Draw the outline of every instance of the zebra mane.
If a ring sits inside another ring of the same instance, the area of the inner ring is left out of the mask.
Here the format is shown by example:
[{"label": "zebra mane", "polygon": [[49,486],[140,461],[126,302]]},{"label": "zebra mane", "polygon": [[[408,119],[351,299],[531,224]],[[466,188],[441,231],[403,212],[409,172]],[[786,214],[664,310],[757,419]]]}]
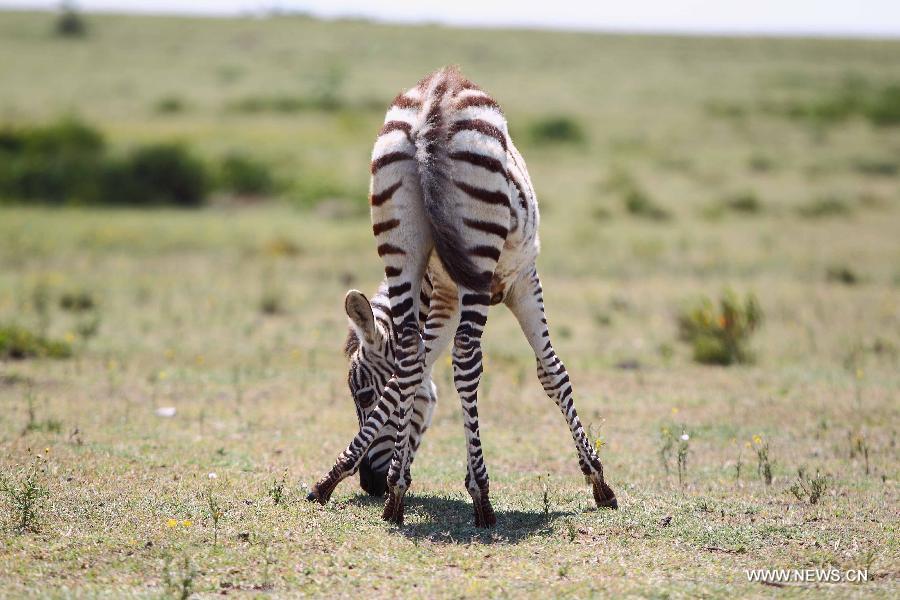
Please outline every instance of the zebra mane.
[{"label": "zebra mane", "polygon": [[343,352],[346,358],[349,360],[358,349],[360,342],[353,327],[348,327],[348,332],[344,344]]}]

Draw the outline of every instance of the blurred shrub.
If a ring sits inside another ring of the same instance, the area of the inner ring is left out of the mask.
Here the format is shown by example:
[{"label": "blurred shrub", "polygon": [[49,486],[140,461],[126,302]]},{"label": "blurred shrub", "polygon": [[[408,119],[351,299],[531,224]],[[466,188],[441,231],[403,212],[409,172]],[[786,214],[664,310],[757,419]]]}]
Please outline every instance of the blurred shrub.
[{"label": "blurred shrub", "polygon": [[731,211],[748,214],[757,214],[763,211],[763,205],[754,191],[750,190],[746,190],[725,198],[722,202],[723,207]]},{"label": "blurred shrub", "polygon": [[208,180],[204,164],[178,144],[157,144],[139,147],[125,158],[112,158],[107,154],[103,136],[96,130],[76,120],[66,119],[54,124],[29,128],[0,130],[0,198],[17,200],[38,200],[51,203],[148,204],[174,204],[182,206],[196,206],[203,202]]},{"label": "blurred shrub", "polygon": [[205,165],[184,147],[178,144],[161,143],[139,147],[123,160],[110,162],[104,169],[101,202],[111,204],[145,205],[168,204],[185,207],[194,207],[203,203],[208,187],[208,177]]},{"label": "blurred shrub", "polygon": [[328,176],[316,175],[311,175],[302,178],[295,183],[289,196],[290,201],[299,208],[308,209],[315,208],[327,216],[339,217],[352,216],[360,216],[368,213],[369,207],[366,193],[362,188],[357,190],[337,182]]},{"label": "blurred shrub", "polygon": [[33,332],[25,328],[15,325],[0,325],[0,359],[7,360],[13,359],[17,360],[31,358],[69,358],[72,354],[72,350],[70,345],[63,341],[51,339]]},{"label": "blurred shrub", "polygon": [[886,127],[900,125],[900,84],[892,83],[879,87],[857,77],[847,77],[839,87],[809,100],[792,102],[780,108],[775,107],[776,112],[782,112],[791,118],[807,120],[818,125],[828,125],[841,122],[853,116],[862,116],[875,126]]},{"label": "blurred shrub", "polygon": [[709,115],[723,118],[740,119],[746,116],[747,112],[746,107],[733,102],[717,100],[712,100],[705,103],[704,108]]},{"label": "blurred shrub", "polygon": [[102,162],[105,145],[102,134],[75,119],[64,119],[55,124],[30,128],[7,129],[0,131],[0,195],[10,198],[23,199],[40,199],[51,202],[62,202],[68,199],[92,197],[98,192],[96,174]]},{"label": "blurred shrub", "polygon": [[580,124],[570,117],[562,115],[555,115],[542,118],[535,121],[529,126],[529,132],[532,142],[537,144],[544,143],[554,144],[559,143],[580,144],[585,142],[587,136]]},{"label": "blurred shrub", "polygon": [[[345,70],[338,65],[331,65],[321,73],[312,77],[311,85],[312,89],[309,94],[302,96],[294,95],[250,96],[232,102],[227,105],[227,109],[236,112],[253,114],[262,112],[293,113],[308,110],[315,110],[329,112],[351,107],[343,98],[341,92],[346,76]],[[373,108],[370,101],[366,100],[355,104],[355,108],[369,111]],[[379,102],[374,108],[379,112],[384,109],[384,102]]]},{"label": "blurred shrub", "polygon": [[240,99],[227,105],[230,111],[250,114],[264,112],[293,113],[301,111],[310,107],[310,103],[305,99],[297,96],[253,96]]},{"label": "blurred shrub", "polygon": [[847,215],[852,212],[850,205],[841,198],[831,195],[817,197],[804,205],[797,208],[797,213],[801,216],[807,218],[818,218]]},{"label": "blurred shrub", "polygon": [[860,277],[853,269],[846,265],[833,265],[828,267],[826,274],[826,280],[830,282],[839,283],[846,285],[854,285],[860,282]]},{"label": "blurred shrub", "polygon": [[649,195],[641,188],[635,187],[629,189],[624,192],[623,199],[624,205],[627,211],[632,215],[657,221],[664,221],[672,218],[669,212],[655,203]]},{"label": "blurred shrub", "polygon": [[642,188],[630,173],[623,169],[614,169],[606,183],[608,189],[621,195],[625,210],[631,215],[656,221],[664,221],[670,219],[671,215],[667,210],[656,204],[646,191]]},{"label": "blurred shrub", "polygon": [[274,257],[290,257],[297,256],[302,253],[302,248],[290,238],[283,236],[276,236],[265,241],[260,248],[261,253]]},{"label": "blurred shrub", "polygon": [[729,365],[735,363],[744,363],[753,361],[753,356],[748,347],[750,337],[762,322],[762,311],[755,297],[751,293],[743,302],[734,292],[728,291],[721,296],[718,308],[710,298],[704,298],[679,312],[678,319],[679,337],[692,346],[694,361],[704,364]]},{"label": "blurred shrub", "polygon": [[872,96],[866,104],[864,112],[867,118],[874,124],[878,126],[893,126],[900,125],[900,84],[892,84],[883,88]]},{"label": "blurred shrub", "polygon": [[64,310],[71,312],[82,312],[91,310],[95,308],[97,303],[91,292],[87,290],[72,290],[63,292],[59,299],[59,306]]},{"label": "blurred shrub", "polygon": [[858,172],[865,175],[891,177],[900,173],[900,163],[894,160],[862,157],[853,161],[853,168]]},{"label": "blurred shrub", "polygon": [[611,211],[605,206],[601,205],[595,205],[591,210],[591,215],[595,220],[600,221],[606,221],[612,219],[613,215]]},{"label": "blurred shrub", "polygon": [[832,124],[845,120],[862,109],[863,101],[862,95],[855,84],[846,84],[839,90],[827,93],[810,101],[789,103],[784,112],[790,117],[796,119],[804,119],[822,125]]},{"label": "blurred shrub", "polygon": [[263,292],[259,301],[258,307],[260,312],[265,315],[277,315],[285,312],[285,301],[283,291],[272,287],[267,287]]},{"label": "blurred shrub", "polygon": [[183,99],[177,96],[167,96],[159,99],[154,106],[154,112],[161,114],[173,114],[180,113],[186,110],[187,104]]},{"label": "blurred shrub", "polygon": [[57,36],[70,38],[83,37],[87,34],[87,23],[71,2],[64,2],[61,7],[61,11],[54,24],[54,32]]},{"label": "blurred shrub", "polygon": [[218,184],[221,189],[234,194],[243,195],[253,195],[262,196],[272,194],[276,189],[276,181],[268,165],[241,153],[231,153],[224,158],[219,166]]},{"label": "blurred shrub", "polygon": [[759,153],[753,153],[748,160],[748,166],[750,170],[759,173],[763,173],[771,171],[777,166],[775,161],[767,155]]}]

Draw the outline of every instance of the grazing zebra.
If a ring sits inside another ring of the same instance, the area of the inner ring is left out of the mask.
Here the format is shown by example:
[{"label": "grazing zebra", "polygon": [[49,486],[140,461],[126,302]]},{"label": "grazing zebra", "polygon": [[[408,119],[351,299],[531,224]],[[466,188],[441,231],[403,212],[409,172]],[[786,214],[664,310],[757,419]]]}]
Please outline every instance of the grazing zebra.
[{"label": "grazing zebra", "polygon": [[577,451],[581,470],[592,485],[596,506],[617,508],[616,495],[604,481],[602,465],[577,416],[569,376],[551,344],[535,262],[539,251],[537,201],[525,165],[507,132],[507,123],[496,101],[450,66],[425,77],[413,88],[395,97],[372,152],[370,199],[373,230],[386,277],[371,302],[355,289],[346,294],[345,307],[351,326],[345,350],[350,360],[349,386],[356,404],[360,430],[329,472],[316,483],[307,499],[325,503],[339,482],[359,469],[362,488],[377,496],[389,491],[382,518],[402,525],[404,496],[411,483],[410,467],[437,400],[431,373],[437,357],[451,342],[454,382],[462,404],[468,455],[465,484],[473,500],[476,527],[491,527],[497,522],[489,499],[489,483],[478,426],[477,393],[482,371],[481,339],[490,305],[505,303],[515,315],[536,356],[538,377],[567,420]]}]

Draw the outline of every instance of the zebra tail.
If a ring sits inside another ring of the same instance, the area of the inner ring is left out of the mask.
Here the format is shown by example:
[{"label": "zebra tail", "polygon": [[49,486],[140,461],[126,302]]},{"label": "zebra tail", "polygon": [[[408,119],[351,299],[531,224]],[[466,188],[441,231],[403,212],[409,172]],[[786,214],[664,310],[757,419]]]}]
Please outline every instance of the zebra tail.
[{"label": "zebra tail", "polygon": [[460,230],[460,215],[455,213],[453,167],[449,154],[449,130],[450,96],[447,92],[458,72],[451,67],[438,73],[429,88],[419,116],[420,122],[414,132],[415,156],[425,209],[430,223],[436,252],[449,276],[458,285],[480,292],[486,292],[490,282],[471,258]]}]

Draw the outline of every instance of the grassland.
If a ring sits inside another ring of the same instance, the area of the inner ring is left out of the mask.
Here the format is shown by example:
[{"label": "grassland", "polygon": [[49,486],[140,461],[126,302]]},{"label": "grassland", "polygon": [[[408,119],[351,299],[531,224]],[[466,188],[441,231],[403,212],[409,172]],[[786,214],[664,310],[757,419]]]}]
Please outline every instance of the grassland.
[{"label": "grassland", "polygon": [[[235,149],[252,152],[295,183],[283,200],[247,207],[224,201],[199,211],[0,208],[0,323],[17,323],[73,345],[74,357],[0,362],[0,470],[17,482],[33,464],[47,493],[32,532],[16,532],[16,510],[4,503],[0,553],[0,597],[177,597],[187,584],[199,594],[268,593],[275,596],[597,596],[684,597],[781,596],[892,597],[900,586],[898,427],[900,423],[900,145],[896,127],[874,125],[859,114],[828,120],[791,117],[778,107],[830,98],[849,80],[877,87],[900,81],[897,41],[696,39],[380,26],[357,22],[322,23],[306,19],[234,20],[92,17],[86,39],[53,39],[47,15],[0,13],[0,115],[6,124],[43,123],[71,112],[100,127],[116,147],[178,138],[211,159]],[[340,351],[344,329],[341,299],[349,286],[371,291],[380,273],[364,211],[367,157],[383,103],[424,73],[444,63],[457,63],[501,101],[526,157],[543,209],[541,269],[557,348],[571,371],[582,417],[605,442],[600,453],[621,504],[618,512],[593,511],[563,420],[537,384],[529,351],[509,313],[493,310],[487,333],[482,430],[499,523],[493,532],[474,530],[463,481],[465,457],[461,421],[446,364],[437,373],[441,401],[416,465],[404,528],[381,523],[379,506],[348,480],[326,508],[304,502],[305,491],[349,440],[356,426]],[[676,312],[687,301],[727,289],[756,293],[766,318],[752,342],[756,363],[726,368],[699,366],[677,336]],[[744,568],[868,568],[867,584],[795,584],[782,589],[747,582]],[[323,86],[338,98],[337,106],[246,112],[233,108],[252,98],[321,98]],[[533,139],[534,123],[559,116],[576,122],[584,138],[546,145]],[[815,505],[790,493],[800,467],[827,475],[827,490]],[[661,460],[662,429],[689,433],[686,469],[680,482],[674,456]],[[335,195],[304,211],[293,206],[292,193],[324,182]],[[768,444],[774,479],[768,486],[758,472],[757,450]],[[634,190],[668,217],[627,206]],[[160,100],[177,96],[184,109],[160,113]],[[63,298],[87,295],[95,305],[78,310]]]}]

